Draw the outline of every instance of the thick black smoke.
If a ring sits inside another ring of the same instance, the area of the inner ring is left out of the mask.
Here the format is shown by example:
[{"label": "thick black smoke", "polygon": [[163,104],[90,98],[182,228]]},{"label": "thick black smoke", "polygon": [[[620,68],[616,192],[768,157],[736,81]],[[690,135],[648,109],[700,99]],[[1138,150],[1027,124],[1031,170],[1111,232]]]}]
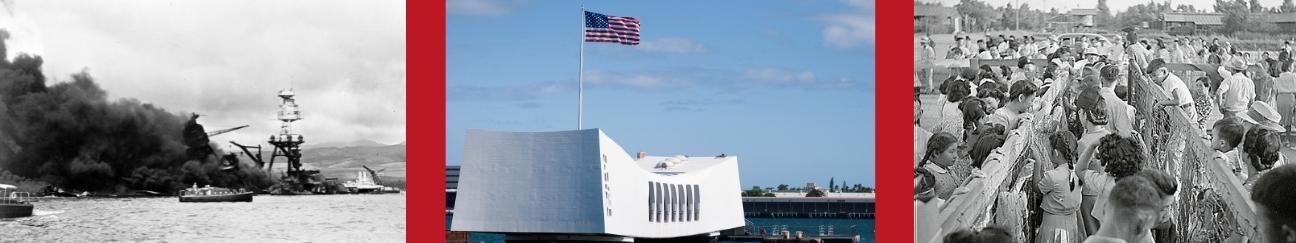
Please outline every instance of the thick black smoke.
[{"label": "thick black smoke", "polygon": [[[133,189],[172,192],[192,184],[255,189],[269,187],[270,179],[250,161],[242,160],[238,170],[221,170],[220,149],[214,155],[195,158],[187,155],[182,133],[188,116],[129,98],[108,100],[106,91],[100,88],[88,73],[71,74],[71,81],[48,85],[41,71],[42,58],[38,56],[19,55],[10,63],[0,51],[0,169],[28,178],[37,179],[67,189],[106,192],[121,192]],[[4,50],[3,40],[0,38],[0,50]]]}]

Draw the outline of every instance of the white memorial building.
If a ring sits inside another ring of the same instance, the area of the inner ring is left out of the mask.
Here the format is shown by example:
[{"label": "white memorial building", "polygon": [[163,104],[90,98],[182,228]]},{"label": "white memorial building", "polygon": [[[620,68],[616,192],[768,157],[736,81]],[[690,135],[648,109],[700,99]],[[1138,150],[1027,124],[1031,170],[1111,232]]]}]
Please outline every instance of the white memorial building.
[{"label": "white memorial building", "polygon": [[738,172],[737,157],[720,155],[703,157],[630,155],[598,128],[572,131],[542,132],[502,132],[471,130],[467,132],[451,231],[502,233],[512,235],[545,234],[633,237],[638,238],[669,238],[705,235],[743,226],[745,221]]}]

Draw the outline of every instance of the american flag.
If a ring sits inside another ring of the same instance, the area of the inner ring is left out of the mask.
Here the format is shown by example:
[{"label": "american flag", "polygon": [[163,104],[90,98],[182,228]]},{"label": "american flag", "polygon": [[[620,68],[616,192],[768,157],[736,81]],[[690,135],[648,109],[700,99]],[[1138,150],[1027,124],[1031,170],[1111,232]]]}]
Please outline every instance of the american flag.
[{"label": "american flag", "polygon": [[609,16],[593,12],[585,11],[585,42],[602,42],[617,43],[627,45],[637,45],[639,42],[639,21],[632,17],[627,17]]}]

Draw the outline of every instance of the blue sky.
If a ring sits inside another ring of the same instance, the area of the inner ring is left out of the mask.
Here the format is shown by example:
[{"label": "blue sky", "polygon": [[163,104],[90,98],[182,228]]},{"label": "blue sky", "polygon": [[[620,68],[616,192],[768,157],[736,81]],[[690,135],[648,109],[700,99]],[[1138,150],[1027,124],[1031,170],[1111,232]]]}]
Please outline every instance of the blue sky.
[{"label": "blue sky", "polygon": [[585,44],[585,128],[601,128],[630,153],[643,151],[656,155],[710,156],[725,153],[738,156],[743,187],[785,184],[800,186],[810,181],[826,184],[831,176],[839,183],[874,185],[874,96],[873,1],[851,0],[725,1],[482,1],[452,0],[447,2],[447,164],[461,164],[466,129],[514,131],[552,131],[576,129],[577,74],[583,23],[580,8],[609,15],[635,17],[641,21],[641,45],[633,46],[597,43]]}]

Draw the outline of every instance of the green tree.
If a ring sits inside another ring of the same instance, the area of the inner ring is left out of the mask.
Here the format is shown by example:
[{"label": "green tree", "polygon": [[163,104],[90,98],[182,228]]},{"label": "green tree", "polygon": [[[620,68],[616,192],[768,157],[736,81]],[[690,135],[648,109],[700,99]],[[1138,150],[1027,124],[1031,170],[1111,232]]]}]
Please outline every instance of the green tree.
[{"label": "green tree", "polygon": [[789,186],[785,184],[780,184],[777,186],[777,190],[780,191],[787,191],[789,188]]},{"label": "green tree", "polygon": [[826,194],[822,191],[817,189],[813,189],[806,194],[806,197],[824,197],[825,195]]},{"label": "green tree", "polygon": [[1114,21],[1114,17],[1111,13],[1110,9],[1107,5],[1107,0],[1098,0],[1097,7],[1096,7],[1099,13],[1096,17],[1096,25],[1103,27],[1110,27]]},{"label": "green tree", "polygon": [[1293,3],[1293,0],[1284,0],[1282,4],[1279,8],[1281,12],[1285,13],[1296,12],[1296,3]]},{"label": "green tree", "polygon": [[754,186],[750,189],[742,192],[742,196],[745,197],[773,197],[773,194],[765,191],[758,186]]},{"label": "green tree", "polygon": [[1250,16],[1251,11],[1246,0],[1235,0],[1233,1],[1217,0],[1214,6],[1216,12],[1225,14],[1223,21],[1225,26],[1220,30],[1226,34],[1231,34],[1239,31],[1243,31],[1249,29],[1251,23]]},{"label": "green tree", "polygon": [[974,0],[960,0],[960,3],[956,4],[955,7],[957,11],[965,16],[964,29],[971,31],[981,31],[993,26],[1002,16],[999,12],[995,11],[995,9],[982,1]]},{"label": "green tree", "polygon": [[830,177],[829,187],[829,191],[835,191],[836,187],[835,188],[836,184],[834,182],[835,178]]}]

